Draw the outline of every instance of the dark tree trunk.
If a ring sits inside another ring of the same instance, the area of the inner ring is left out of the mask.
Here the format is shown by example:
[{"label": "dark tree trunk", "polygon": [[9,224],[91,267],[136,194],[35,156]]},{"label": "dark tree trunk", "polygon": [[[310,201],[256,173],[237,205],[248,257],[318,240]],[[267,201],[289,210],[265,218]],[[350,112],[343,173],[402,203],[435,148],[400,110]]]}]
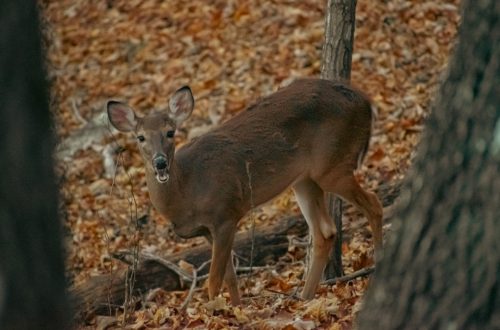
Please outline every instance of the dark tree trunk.
[{"label": "dark tree trunk", "polygon": [[[327,10],[325,16],[325,41],[323,46],[321,70],[321,78],[333,80],[341,80],[346,81],[350,80],[353,45],[355,25],[355,18],[356,0],[328,0]],[[330,261],[326,267],[325,272],[325,277],[329,279],[343,275],[343,271],[341,255],[342,247],[342,200],[328,193],[327,195],[330,217],[333,217],[337,232]]]},{"label": "dark tree trunk", "polygon": [[496,0],[472,1],[464,1],[463,22],[459,32],[459,43],[450,64],[448,76],[442,86],[411,174],[402,193],[399,217],[392,222],[394,230],[381,262],[377,267],[374,278],[358,320],[360,329],[500,329],[500,101],[500,2]]},{"label": "dark tree trunk", "polygon": [[2,0],[0,4],[0,329],[59,329],[68,327],[68,311],[65,294],[65,283],[63,257],[61,245],[61,230],[58,215],[57,191],[53,169],[52,153],[53,141],[48,103],[48,89],[42,65],[39,25],[36,1]]}]

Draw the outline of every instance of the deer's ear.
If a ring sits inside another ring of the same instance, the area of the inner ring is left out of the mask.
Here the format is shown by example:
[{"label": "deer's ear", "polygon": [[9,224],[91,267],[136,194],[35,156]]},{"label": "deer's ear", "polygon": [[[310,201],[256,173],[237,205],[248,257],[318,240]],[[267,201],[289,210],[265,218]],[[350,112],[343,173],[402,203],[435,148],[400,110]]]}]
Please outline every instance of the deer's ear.
[{"label": "deer's ear", "polygon": [[194,99],[191,90],[188,86],[184,86],[177,90],[174,94],[170,99],[169,104],[169,116],[176,124],[178,126],[188,118],[191,114],[194,107]]},{"label": "deer's ear", "polygon": [[118,130],[122,132],[129,132],[135,130],[137,123],[137,117],[134,112],[132,108],[125,104],[121,102],[110,100],[107,104],[107,112],[110,123]]}]

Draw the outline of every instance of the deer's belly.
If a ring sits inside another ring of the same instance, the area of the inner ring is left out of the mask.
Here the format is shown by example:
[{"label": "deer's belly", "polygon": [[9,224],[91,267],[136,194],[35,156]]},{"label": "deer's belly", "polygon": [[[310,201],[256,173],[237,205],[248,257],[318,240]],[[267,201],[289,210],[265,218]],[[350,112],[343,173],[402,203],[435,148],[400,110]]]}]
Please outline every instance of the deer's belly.
[{"label": "deer's belly", "polygon": [[185,222],[181,223],[172,223],[173,227],[173,231],[180,237],[185,239],[190,238],[202,236],[204,236],[208,233],[208,229],[204,226],[194,226],[188,222]]}]

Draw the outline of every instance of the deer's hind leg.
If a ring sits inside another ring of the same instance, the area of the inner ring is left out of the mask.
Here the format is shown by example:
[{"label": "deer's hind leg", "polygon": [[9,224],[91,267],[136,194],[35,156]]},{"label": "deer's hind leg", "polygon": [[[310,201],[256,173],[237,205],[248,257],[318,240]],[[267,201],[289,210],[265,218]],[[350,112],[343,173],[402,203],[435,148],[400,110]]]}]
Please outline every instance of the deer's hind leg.
[{"label": "deer's hind leg", "polygon": [[367,219],[372,231],[375,248],[375,259],[377,260],[381,257],[383,241],[382,225],[383,211],[381,204],[377,196],[373,193],[363,190],[354,177],[352,171],[341,176],[333,177],[327,177],[321,180],[321,187],[325,190],[333,193],[353,204],[356,208],[362,212]]},{"label": "deer's hind leg", "polygon": [[308,272],[305,285],[302,294],[302,298],[307,299],[312,299],[315,293],[330,255],[336,233],[336,229],[332,221],[328,215],[325,203],[325,197],[324,192],[313,180],[307,179],[297,183],[293,188],[300,208],[305,218],[312,236],[313,245],[312,258],[311,264]]}]

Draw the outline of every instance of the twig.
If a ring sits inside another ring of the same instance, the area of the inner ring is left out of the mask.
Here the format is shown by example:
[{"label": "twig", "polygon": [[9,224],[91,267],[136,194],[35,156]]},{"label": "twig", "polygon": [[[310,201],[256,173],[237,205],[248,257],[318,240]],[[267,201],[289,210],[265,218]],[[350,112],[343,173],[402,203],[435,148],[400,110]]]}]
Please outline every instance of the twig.
[{"label": "twig", "polygon": [[148,253],[143,252],[139,254],[143,260],[144,259],[155,261],[159,263],[169,269],[175,272],[181,279],[185,281],[191,282],[194,280],[193,279],[190,274],[174,263],[158,256]]},{"label": "twig", "polygon": [[88,120],[82,117],[81,113],[79,111],[75,98],[71,98],[71,104],[74,116],[82,125],[82,126],[88,124]]},{"label": "twig", "polygon": [[142,253],[143,257],[157,262],[170,269],[176,273],[182,280],[191,282],[193,279],[190,274],[189,274],[184,270],[174,263],[160,257],[147,253]]},{"label": "twig", "polygon": [[209,263],[210,265],[211,260],[208,260],[206,261],[200,265],[197,269],[197,272],[201,272]]},{"label": "twig", "polygon": [[370,274],[375,270],[375,266],[370,266],[359,270],[350,274],[345,275],[340,277],[333,278],[323,282],[321,283],[324,284],[329,285],[349,281],[359,277],[365,276]]},{"label": "twig", "polygon": [[[114,169],[112,178],[112,182],[109,193],[109,197],[112,196],[116,181],[116,175],[119,164],[122,159],[120,156],[121,154],[121,150],[119,155],[118,155],[116,163],[114,163]],[[106,228],[106,226],[103,221],[99,221],[104,230],[103,231],[105,235],[107,248],[107,253],[112,256],[110,245],[110,240]],[[113,276],[110,276],[110,281],[107,287],[108,311],[111,316],[111,289]],[[112,135],[111,131],[108,124],[108,129],[112,138],[115,144],[120,145],[116,141],[114,135]],[[113,268],[111,263],[109,271],[110,275],[113,275]],[[98,214],[101,220],[105,220],[100,211]]]},{"label": "twig", "polygon": [[[296,236],[291,236],[289,239],[289,245],[293,245],[299,247],[306,247],[310,246],[309,238],[308,236],[304,239],[300,238]],[[307,241],[304,240],[307,239]]]},{"label": "twig", "polygon": [[249,272],[249,273],[258,271],[263,270],[267,270],[276,268],[275,264],[271,266],[257,266],[247,267],[243,266],[237,267],[235,268],[236,272]]},{"label": "twig", "polygon": [[254,204],[253,193],[252,178],[250,169],[250,165],[251,163],[247,161],[246,164],[246,169],[248,180],[248,184],[250,192],[251,213],[250,213],[252,224],[250,233],[252,238],[251,244],[250,263],[250,273],[252,273],[253,261],[254,256],[255,234],[255,218],[254,209],[255,205]]},{"label": "twig", "polygon": [[[139,249],[140,239],[139,241],[140,225],[138,219],[138,207],[134,192],[134,187],[131,176],[128,171],[124,169],[127,176],[130,184],[130,188],[131,198],[128,198],[130,218],[130,222],[134,222],[135,226],[134,227],[134,239],[132,248],[133,254],[133,262],[127,271],[127,279],[130,272],[130,278],[128,282],[126,280],[126,288],[128,289],[125,296],[123,320],[124,324],[127,321],[132,303],[133,294],[135,283],[136,273],[138,265],[139,255]],[[122,152],[118,155],[122,158]],[[122,161],[123,164],[123,158]]]},{"label": "twig", "polygon": [[[134,289],[136,273],[138,265],[139,253],[139,239],[140,227],[138,215],[138,205],[135,197],[133,181],[128,171],[124,169],[130,184],[130,190],[131,198],[127,199],[129,206],[130,222],[135,224],[134,229],[134,239],[132,249],[133,253],[131,253],[133,258],[131,263],[128,263],[128,267],[125,279],[125,295],[123,307],[124,307],[123,320],[123,325],[124,325],[129,315],[130,307],[132,304],[132,297]],[[117,157],[118,159],[115,165],[115,170],[113,174],[113,179],[110,191],[110,197],[111,195],[115,184],[117,169],[120,163],[123,164],[123,156],[122,151],[124,150],[116,140],[112,132],[108,121],[107,127],[113,142],[118,146],[120,151]],[[73,103],[74,110],[77,111],[76,104]]]},{"label": "twig", "polygon": [[281,295],[291,298],[297,299],[301,299],[300,298],[295,290],[294,291],[293,293],[287,293],[279,291],[272,289],[266,288],[263,290],[270,292]]},{"label": "twig", "polygon": [[212,260],[208,260],[203,263],[197,269],[193,269],[192,277],[192,281],[189,292],[186,298],[181,306],[181,310],[185,310],[192,299],[193,294],[196,290],[198,279],[203,279],[207,277],[207,276],[198,277],[198,273],[202,271],[211,261]]},{"label": "twig", "polygon": [[207,279],[209,276],[208,272],[207,274],[200,276],[198,276],[198,281],[201,281]]},{"label": "twig", "polygon": [[185,310],[192,299],[195,289],[197,285],[197,273],[198,273],[196,268],[193,268],[192,277],[192,282],[187,296],[182,304],[180,308],[181,310]]},{"label": "twig", "polygon": [[[267,270],[276,268],[275,264],[271,266],[263,266],[243,267],[235,267],[235,269],[236,273],[241,272],[246,273],[250,273],[255,272],[261,270]],[[209,274],[204,274],[206,275],[198,276],[198,281],[204,280],[208,278]],[[211,262],[209,261],[208,261],[203,264],[202,263],[202,267],[204,264]],[[198,269],[198,273],[200,270],[201,265]]]},{"label": "twig", "polygon": [[[138,221],[138,206],[133,189],[132,178],[126,169],[125,172],[131,185],[130,192],[132,197],[128,199],[130,218],[131,222],[135,219],[134,247],[133,245],[133,259],[127,270],[125,278],[125,295],[123,307],[124,308],[123,319],[123,325],[126,321],[129,313],[129,308],[132,304],[132,297],[135,283],[135,279],[138,263],[139,242],[138,235],[140,229]],[[109,195],[111,196],[115,184],[117,169],[120,163],[123,163],[122,152],[120,151],[117,156],[118,159],[115,165],[115,170],[113,174],[113,180]],[[116,141],[108,125],[108,129],[115,144],[119,145]],[[77,110],[75,106],[73,110]],[[124,149],[120,147],[122,151]],[[109,252],[109,246],[108,248],[108,254]]]}]

